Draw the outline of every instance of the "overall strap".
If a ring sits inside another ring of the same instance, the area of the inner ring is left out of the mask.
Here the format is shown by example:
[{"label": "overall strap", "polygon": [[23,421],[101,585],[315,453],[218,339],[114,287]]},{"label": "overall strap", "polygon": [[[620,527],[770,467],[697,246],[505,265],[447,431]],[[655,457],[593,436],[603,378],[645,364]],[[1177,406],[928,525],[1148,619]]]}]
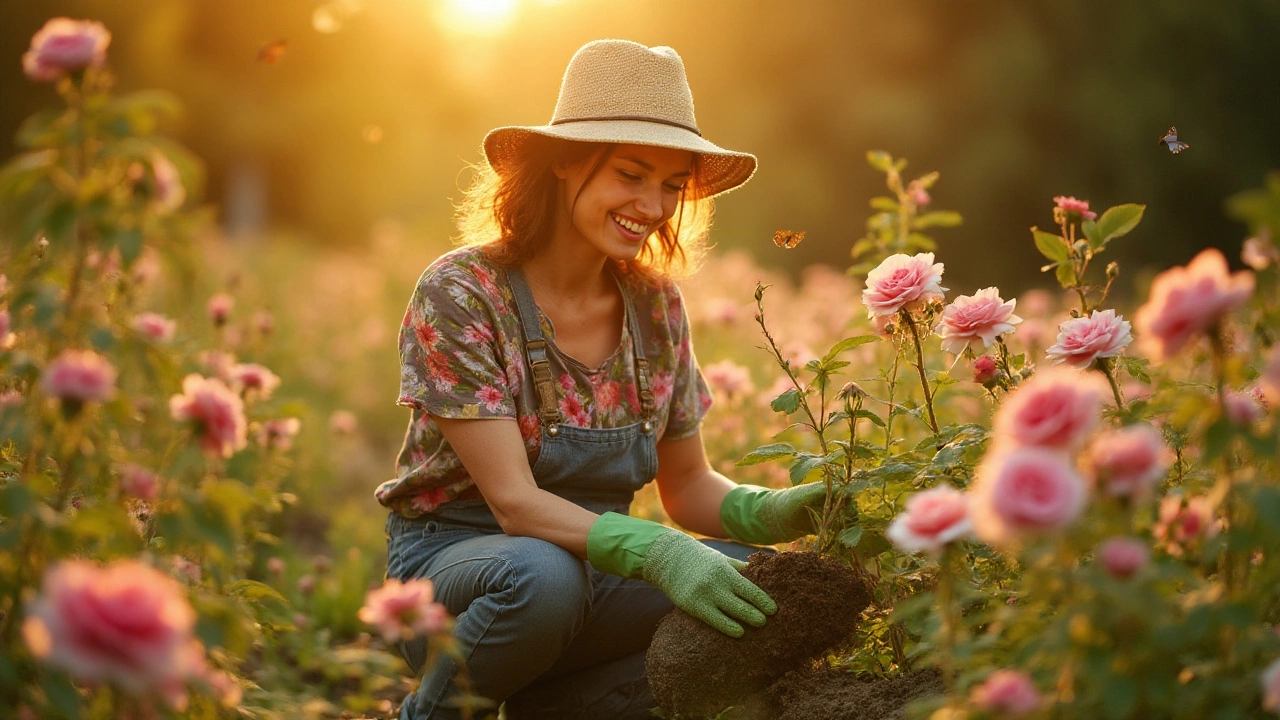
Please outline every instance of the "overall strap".
[{"label": "overall strap", "polygon": [[525,351],[534,381],[539,402],[538,415],[542,425],[550,430],[563,421],[558,407],[551,368],[547,353],[547,344],[542,334],[537,307],[523,274],[519,268],[508,268],[507,277],[515,299],[525,345]]},{"label": "overall strap", "polygon": [[635,306],[621,279],[615,274],[624,303],[625,313],[628,319],[630,333],[632,340],[633,356],[638,388],[638,396],[641,403],[643,417],[647,421],[652,420],[655,413],[656,405],[655,399],[651,386],[647,359],[644,353],[644,339]]}]

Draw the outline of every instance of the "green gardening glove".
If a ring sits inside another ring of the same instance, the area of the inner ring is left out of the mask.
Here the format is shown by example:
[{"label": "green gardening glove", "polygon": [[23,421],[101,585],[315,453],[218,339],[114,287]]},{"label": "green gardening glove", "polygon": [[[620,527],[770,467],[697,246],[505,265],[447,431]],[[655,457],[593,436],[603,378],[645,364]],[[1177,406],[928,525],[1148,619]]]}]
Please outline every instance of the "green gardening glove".
[{"label": "green gardening glove", "polygon": [[731,637],[740,637],[745,633],[740,621],[755,627],[764,626],[766,615],[776,613],[777,605],[767,594],[737,571],[747,563],[728,557],[681,532],[644,519],[609,512],[603,514],[590,528],[587,540],[587,559],[596,569],[623,577],[641,579],[662,590],[677,607]]},{"label": "green gardening glove", "polygon": [[790,541],[815,532],[814,516],[810,511],[820,512],[825,498],[825,482],[815,482],[778,490],[750,485],[739,485],[727,494],[720,507],[720,519],[725,530],[730,538],[740,542],[763,545]]}]

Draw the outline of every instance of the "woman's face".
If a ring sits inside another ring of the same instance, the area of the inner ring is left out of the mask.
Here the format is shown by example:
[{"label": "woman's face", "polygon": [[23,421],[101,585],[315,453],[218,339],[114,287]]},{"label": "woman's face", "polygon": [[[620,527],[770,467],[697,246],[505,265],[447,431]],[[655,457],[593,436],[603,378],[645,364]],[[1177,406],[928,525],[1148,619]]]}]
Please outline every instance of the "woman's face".
[{"label": "woman's face", "polygon": [[578,163],[555,170],[562,181],[561,209],[571,216],[568,226],[560,225],[561,230],[578,236],[610,259],[627,260],[635,258],[647,238],[672,216],[676,210],[681,191],[690,178],[693,155],[688,151],[641,145],[617,145],[588,181],[588,177],[597,157],[593,155]]}]

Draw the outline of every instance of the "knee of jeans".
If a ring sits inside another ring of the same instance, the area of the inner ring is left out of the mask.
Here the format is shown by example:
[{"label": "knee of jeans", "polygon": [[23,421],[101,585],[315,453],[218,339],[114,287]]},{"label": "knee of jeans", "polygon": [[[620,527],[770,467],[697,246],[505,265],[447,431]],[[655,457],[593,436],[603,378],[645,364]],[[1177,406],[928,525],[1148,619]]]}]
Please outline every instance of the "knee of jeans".
[{"label": "knee of jeans", "polygon": [[559,625],[566,622],[578,623],[585,615],[589,605],[591,585],[584,561],[559,546],[538,539],[528,538],[519,555],[507,558],[511,567],[506,581],[512,593],[511,606],[535,609],[540,621]]}]

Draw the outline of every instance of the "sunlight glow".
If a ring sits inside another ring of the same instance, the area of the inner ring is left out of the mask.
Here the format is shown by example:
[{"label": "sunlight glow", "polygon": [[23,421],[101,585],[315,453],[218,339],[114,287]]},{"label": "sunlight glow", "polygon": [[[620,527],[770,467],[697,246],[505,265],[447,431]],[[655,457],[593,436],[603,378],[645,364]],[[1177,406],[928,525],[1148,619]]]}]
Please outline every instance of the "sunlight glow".
[{"label": "sunlight glow", "polygon": [[507,28],[514,18],[514,13],[518,0],[440,0],[437,10],[437,19],[444,28],[460,33],[481,35],[496,34]]}]

